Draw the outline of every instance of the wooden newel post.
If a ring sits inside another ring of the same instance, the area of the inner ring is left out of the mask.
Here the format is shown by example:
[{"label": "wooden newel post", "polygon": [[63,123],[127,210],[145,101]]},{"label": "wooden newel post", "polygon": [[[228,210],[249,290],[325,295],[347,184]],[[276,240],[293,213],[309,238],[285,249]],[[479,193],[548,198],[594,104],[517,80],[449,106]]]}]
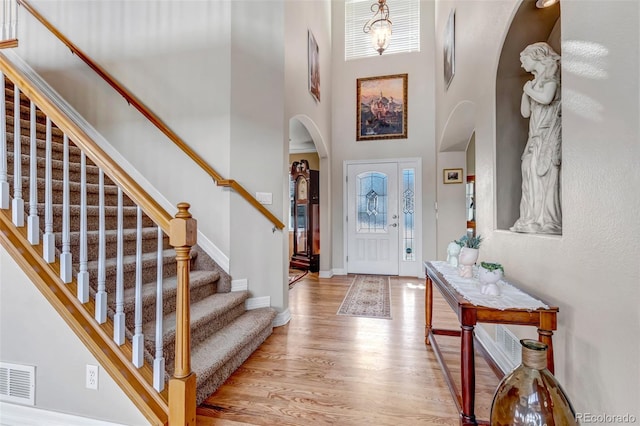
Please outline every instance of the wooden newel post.
[{"label": "wooden newel post", "polygon": [[177,297],[176,320],[175,365],[174,374],[169,383],[169,426],[176,426],[196,425],[196,375],[191,371],[190,336],[190,318],[189,295],[191,248],[196,244],[197,236],[197,221],[193,219],[188,210],[190,206],[188,203],[178,203],[178,212],[170,223],[170,244],[176,250],[177,272]]}]

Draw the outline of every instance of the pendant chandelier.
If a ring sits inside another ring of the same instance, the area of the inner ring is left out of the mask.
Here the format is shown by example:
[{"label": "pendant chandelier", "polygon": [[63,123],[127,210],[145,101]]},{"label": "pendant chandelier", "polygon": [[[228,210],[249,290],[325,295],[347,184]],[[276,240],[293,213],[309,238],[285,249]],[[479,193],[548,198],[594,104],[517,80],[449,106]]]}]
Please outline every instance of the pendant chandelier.
[{"label": "pendant chandelier", "polygon": [[392,32],[392,23],[389,19],[389,9],[386,3],[386,0],[378,0],[377,3],[372,4],[371,11],[374,12],[374,16],[364,25],[363,32],[371,35],[371,42],[374,49],[381,55],[388,46]]}]

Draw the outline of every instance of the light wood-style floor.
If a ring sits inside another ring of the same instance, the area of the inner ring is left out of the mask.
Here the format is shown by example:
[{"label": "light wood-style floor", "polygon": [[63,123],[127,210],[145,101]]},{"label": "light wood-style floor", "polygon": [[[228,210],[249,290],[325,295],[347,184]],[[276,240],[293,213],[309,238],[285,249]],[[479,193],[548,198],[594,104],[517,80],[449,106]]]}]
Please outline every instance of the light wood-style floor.
[{"label": "light wood-style floor", "polygon": [[[459,425],[458,413],[433,352],[424,342],[424,281],[416,278],[390,277],[392,311],[392,320],[341,316],[335,315],[355,275],[339,276],[328,279],[320,279],[311,272],[289,291],[289,306],[292,316],[289,324],[277,328],[261,347],[210,397],[198,409],[198,426],[226,425]],[[479,419],[488,419],[492,395],[499,381],[483,359],[476,356],[476,414]],[[456,317],[436,291],[434,298],[434,326],[458,329]],[[441,336],[438,340],[459,386],[459,339]]]}]

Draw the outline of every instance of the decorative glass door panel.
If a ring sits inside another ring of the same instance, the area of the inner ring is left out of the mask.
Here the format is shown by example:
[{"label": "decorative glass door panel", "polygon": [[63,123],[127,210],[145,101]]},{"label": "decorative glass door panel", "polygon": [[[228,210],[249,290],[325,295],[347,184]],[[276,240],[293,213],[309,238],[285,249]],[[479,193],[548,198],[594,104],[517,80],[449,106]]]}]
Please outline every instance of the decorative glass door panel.
[{"label": "decorative glass door panel", "polygon": [[357,176],[357,182],[356,186],[358,191],[356,195],[358,201],[357,208],[357,233],[370,233],[387,232],[388,191],[388,178],[383,174],[376,172],[367,172]]},{"label": "decorative glass door panel", "polygon": [[371,164],[354,164],[348,165],[347,196],[347,230],[348,234],[347,251],[348,273],[360,273],[397,275],[399,268],[398,237],[399,233],[398,202],[398,167],[396,162]]}]

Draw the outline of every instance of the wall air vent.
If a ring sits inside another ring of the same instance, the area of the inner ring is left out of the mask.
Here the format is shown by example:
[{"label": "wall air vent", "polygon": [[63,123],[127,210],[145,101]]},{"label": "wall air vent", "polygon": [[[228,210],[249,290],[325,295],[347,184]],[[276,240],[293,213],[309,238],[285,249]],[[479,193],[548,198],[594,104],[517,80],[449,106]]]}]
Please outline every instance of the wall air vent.
[{"label": "wall air vent", "polygon": [[507,328],[501,325],[496,325],[496,342],[498,346],[515,367],[521,363],[521,345],[519,339]]},{"label": "wall air vent", "polygon": [[34,406],[35,404],[35,366],[29,366],[0,362],[0,401],[6,401],[8,402]]}]

